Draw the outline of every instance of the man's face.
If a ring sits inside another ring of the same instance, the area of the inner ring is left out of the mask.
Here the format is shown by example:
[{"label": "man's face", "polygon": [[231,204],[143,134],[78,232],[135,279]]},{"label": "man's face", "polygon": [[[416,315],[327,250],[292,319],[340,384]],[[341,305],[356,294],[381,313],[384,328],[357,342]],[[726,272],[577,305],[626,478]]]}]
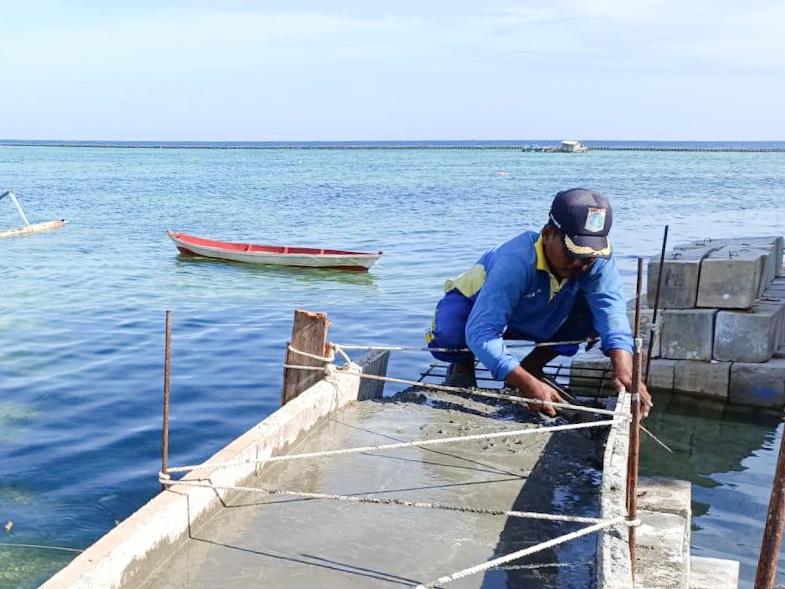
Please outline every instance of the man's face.
[{"label": "man's face", "polygon": [[560,279],[572,279],[588,271],[594,262],[595,258],[583,258],[575,256],[568,250],[566,245],[560,232],[550,225],[547,225],[543,231],[544,251],[551,271]]}]

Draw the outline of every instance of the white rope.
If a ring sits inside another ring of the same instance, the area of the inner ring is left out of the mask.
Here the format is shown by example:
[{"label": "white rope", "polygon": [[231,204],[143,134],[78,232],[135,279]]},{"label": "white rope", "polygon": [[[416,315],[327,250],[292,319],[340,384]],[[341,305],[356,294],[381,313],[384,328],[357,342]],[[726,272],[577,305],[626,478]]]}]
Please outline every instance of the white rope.
[{"label": "white rope", "polygon": [[624,524],[630,526],[639,525],[639,520],[631,521],[625,520],[623,515],[582,529],[572,533],[566,534],[530,547],[466,569],[461,570],[427,583],[418,585],[415,589],[427,589],[450,582],[497,567],[502,564],[536,553],[557,545],[601,530],[614,525]]},{"label": "white rope", "polygon": [[212,469],[249,464],[261,464],[286,461],[373,452],[400,449],[414,447],[422,447],[457,442],[473,441],[506,437],[513,437],[533,434],[565,431],[607,426],[614,424],[617,419],[534,428],[442,438],[438,438],[373,446],[349,448],[291,455],[284,455],[254,460],[195,465],[168,468],[166,473],[175,473],[207,468]]},{"label": "white rope", "polygon": [[336,352],[341,354],[345,361],[346,365],[353,364],[350,358],[342,348],[343,347],[333,343],[329,345],[333,351],[333,356]]},{"label": "white rope", "polygon": [[[488,396],[494,398],[500,398],[528,405],[540,405],[598,414],[613,415],[613,411],[591,408],[586,406],[531,399],[514,395],[499,395],[487,392],[479,392],[472,389],[427,383],[376,375],[360,373],[351,373],[351,375],[363,379],[367,379],[406,385],[464,395]],[[304,366],[300,365],[284,364],[284,368],[327,372],[325,367]]]},{"label": "white rope", "polygon": [[179,485],[217,489],[222,490],[292,496],[314,499],[322,499],[362,503],[433,509],[486,515],[510,517],[528,519],[592,524],[607,521],[599,518],[564,515],[557,515],[534,512],[509,511],[475,507],[450,505],[426,502],[417,502],[393,498],[381,498],[369,496],[328,494],[291,490],[216,484],[206,481],[174,480],[159,472],[159,482],[166,485]]},{"label": "white rope", "polygon": [[[453,352],[457,353],[464,352],[470,352],[470,348],[437,348],[410,346],[393,346],[371,345],[362,345],[340,344],[340,347],[346,350],[392,351],[418,351],[441,352]],[[572,341],[550,342],[540,342],[536,343],[532,342],[519,344],[505,344],[505,347],[512,349],[517,348],[544,347],[549,347],[563,345],[578,345],[588,340],[574,340]]]},{"label": "white rope", "polygon": [[301,356],[325,362],[330,363],[334,362],[335,356],[334,349],[331,345],[331,352],[330,356],[326,357],[321,356],[309,353],[296,349],[290,344],[288,346],[288,350],[293,353]]}]

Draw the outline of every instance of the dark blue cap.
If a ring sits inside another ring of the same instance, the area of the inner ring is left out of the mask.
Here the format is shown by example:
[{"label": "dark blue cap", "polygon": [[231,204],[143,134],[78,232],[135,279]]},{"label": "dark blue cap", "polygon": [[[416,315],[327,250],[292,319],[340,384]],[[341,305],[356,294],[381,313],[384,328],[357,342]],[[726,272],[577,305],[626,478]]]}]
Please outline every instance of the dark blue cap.
[{"label": "dark blue cap", "polygon": [[573,188],[558,193],[553,201],[549,217],[552,224],[558,228],[565,236],[565,244],[571,253],[579,257],[595,257],[608,258],[611,254],[611,246],[608,236],[612,223],[612,210],[608,200],[600,193],[593,190],[581,188]]}]

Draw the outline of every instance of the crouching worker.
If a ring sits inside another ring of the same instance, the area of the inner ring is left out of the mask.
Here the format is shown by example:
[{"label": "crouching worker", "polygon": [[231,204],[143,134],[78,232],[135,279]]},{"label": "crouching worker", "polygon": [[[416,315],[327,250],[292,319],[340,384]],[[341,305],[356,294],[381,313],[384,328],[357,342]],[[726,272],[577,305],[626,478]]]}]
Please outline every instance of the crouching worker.
[{"label": "crouching worker", "polygon": [[[476,386],[474,367],[475,357],[487,367],[495,379],[502,380],[521,395],[535,400],[565,402],[556,390],[541,379],[544,365],[558,355],[572,356],[578,351],[578,343],[569,343],[600,335],[602,352],[611,358],[616,383],[631,391],[633,341],[620,277],[614,261],[608,236],[612,223],[612,210],[605,196],[593,190],[575,188],[557,193],[552,205],[548,222],[540,233],[525,232],[487,251],[469,271],[446,283],[444,296],[437,306],[433,324],[426,337],[434,358],[451,363],[444,384],[467,387]],[[504,339],[518,339],[536,342],[553,342],[558,345],[537,347],[520,362],[505,346]],[[649,393],[641,382],[640,388],[642,415],[647,416],[652,405]],[[553,416],[556,409],[545,405],[532,405],[534,409]],[[446,348],[452,350],[469,349],[464,352],[435,350]]]}]

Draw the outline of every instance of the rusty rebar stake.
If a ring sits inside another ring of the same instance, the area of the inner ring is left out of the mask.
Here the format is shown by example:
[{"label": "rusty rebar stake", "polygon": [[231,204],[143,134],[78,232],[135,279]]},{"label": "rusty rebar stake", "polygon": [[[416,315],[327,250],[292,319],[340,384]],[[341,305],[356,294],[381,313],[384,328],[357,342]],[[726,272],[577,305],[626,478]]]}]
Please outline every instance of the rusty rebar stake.
[{"label": "rusty rebar stake", "polygon": [[[168,466],[169,438],[169,410],[170,390],[169,381],[170,373],[171,323],[172,311],[166,311],[165,357],[164,388],[163,411],[162,452],[162,463],[161,472],[166,475]],[[166,490],[166,485],[162,483],[162,490]]]},{"label": "rusty rebar stake", "polygon": [[778,459],[766,522],[754,587],[756,589],[773,589],[782,541],[783,529],[785,521],[785,435],[781,441]]},{"label": "rusty rebar stake", "polygon": [[[638,257],[638,267],[634,329],[633,371],[632,377],[631,404],[632,419],[630,425],[630,443],[628,465],[627,502],[628,506],[628,520],[631,522],[637,519],[637,490],[640,442],[640,401],[639,386],[641,374],[642,346],[640,335],[640,321],[643,263],[643,259]],[[628,535],[633,583],[635,578],[636,548],[636,538],[635,527],[630,526]]]},{"label": "rusty rebar stake", "polygon": [[653,342],[656,334],[657,326],[656,324],[660,297],[664,263],[668,233],[668,226],[666,225],[664,230],[662,246],[658,271],[655,298],[651,322],[645,369],[644,383],[648,387],[653,349]]}]

